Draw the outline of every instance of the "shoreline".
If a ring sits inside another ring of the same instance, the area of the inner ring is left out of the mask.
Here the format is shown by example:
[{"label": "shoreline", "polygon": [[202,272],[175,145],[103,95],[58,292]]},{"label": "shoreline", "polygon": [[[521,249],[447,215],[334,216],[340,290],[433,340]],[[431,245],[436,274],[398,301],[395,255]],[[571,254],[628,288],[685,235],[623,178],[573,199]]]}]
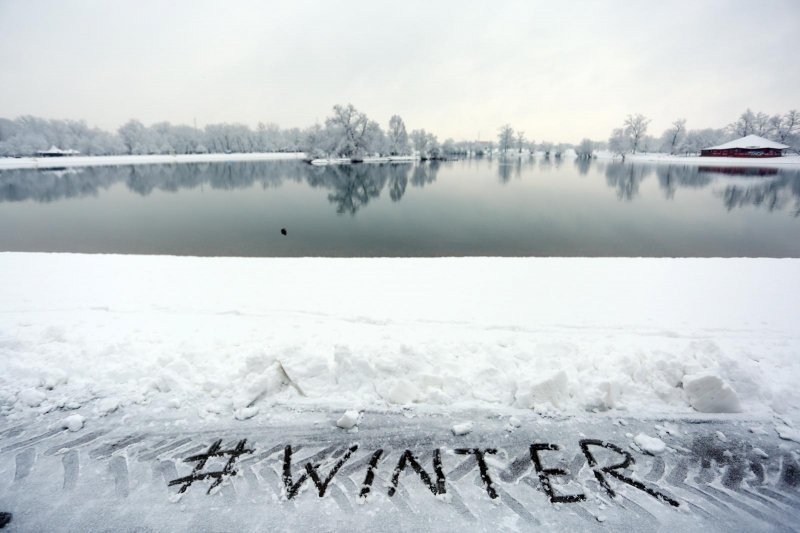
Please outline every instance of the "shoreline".
[{"label": "shoreline", "polygon": [[[800,156],[792,155],[773,158],[745,158],[723,157],[679,156],[674,156],[666,154],[655,153],[651,154],[627,154],[623,162],[652,163],[678,165],[685,165],[735,167],[780,168],[800,168]],[[603,154],[598,156],[595,160],[606,160],[623,161],[618,157],[613,157]]]},{"label": "shoreline", "polygon": [[268,152],[267,153],[195,154],[165,155],[125,155],[50,157],[40,158],[33,157],[17,158],[0,157],[0,170],[27,169],[43,169],[100,166],[157,164],[170,164],[216,162],[281,160],[297,160],[305,158],[305,152]]}]

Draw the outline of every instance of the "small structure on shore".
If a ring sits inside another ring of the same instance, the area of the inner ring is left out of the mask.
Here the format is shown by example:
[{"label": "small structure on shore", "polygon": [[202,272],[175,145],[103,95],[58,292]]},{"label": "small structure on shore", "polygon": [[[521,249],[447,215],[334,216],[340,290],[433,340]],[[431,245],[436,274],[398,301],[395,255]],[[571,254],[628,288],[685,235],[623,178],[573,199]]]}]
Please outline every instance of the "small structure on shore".
[{"label": "small structure on shore", "polygon": [[37,157],[57,157],[72,156],[80,154],[80,152],[76,150],[71,149],[63,150],[53,145],[49,149],[45,150],[40,150],[36,152]]},{"label": "small structure on shore", "polygon": [[717,146],[706,148],[701,150],[701,156],[706,157],[735,157],[760,158],[781,157],[788,146],[766,139],[756,135],[749,135]]}]

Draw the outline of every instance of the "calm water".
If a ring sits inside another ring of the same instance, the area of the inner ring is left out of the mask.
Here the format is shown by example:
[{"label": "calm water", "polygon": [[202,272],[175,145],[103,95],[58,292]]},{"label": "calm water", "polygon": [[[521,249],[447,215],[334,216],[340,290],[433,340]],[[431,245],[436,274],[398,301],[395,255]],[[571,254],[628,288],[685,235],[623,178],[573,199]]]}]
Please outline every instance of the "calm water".
[{"label": "calm water", "polygon": [[437,256],[460,255],[607,256],[800,256],[800,172],[795,170],[731,169],[565,160],[508,161],[483,159],[438,163],[313,167],[298,161],[105,167],[51,171],[22,170],[0,171],[0,250],[125,253],[218,256]]}]

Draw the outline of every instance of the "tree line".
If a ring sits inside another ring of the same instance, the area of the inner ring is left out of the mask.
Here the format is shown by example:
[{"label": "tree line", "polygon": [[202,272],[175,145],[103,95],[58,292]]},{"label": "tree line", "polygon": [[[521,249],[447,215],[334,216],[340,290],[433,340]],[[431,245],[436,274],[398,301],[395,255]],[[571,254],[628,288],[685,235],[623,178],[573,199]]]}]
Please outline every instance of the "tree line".
[{"label": "tree line", "polygon": [[734,121],[722,128],[687,129],[687,122],[685,118],[676,119],[658,138],[647,134],[651,120],[642,114],[634,114],[628,115],[622,126],[613,130],[607,145],[609,150],[620,156],[630,153],[657,151],[674,155],[685,155],[698,154],[703,149],[749,135],[756,135],[789,146],[792,151],[800,153],[800,111],[791,110],[783,114],[769,115],[747,109]]},{"label": "tree line", "polygon": [[53,146],[63,149],[74,149],[85,155],[197,154],[208,153],[288,152],[305,152],[311,157],[338,157],[359,158],[378,155],[409,155],[416,152],[424,159],[436,159],[465,154],[471,150],[471,143],[459,142],[450,139],[440,142],[437,136],[423,129],[408,131],[403,119],[397,115],[392,116],[386,130],[352,105],[335,105],[332,114],[322,123],[306,128],[282,128],[275,124],[260,122],[254,130],[245,124],[231,123],[209,124],[202,128],[161,122],[147,126],[137,120],[130,120],[113,132],[87,126],[86,121],[45,119],[32,116],[23,116],[13,120],[0,117],[0,156],[32,156]]},{"label": "tree line", "polygon": [[255,129],[244,124],[232,123],[209,124],[202,128],[161,122],[147,126],[137,120],[130,120],[113,132],[88,126],[85,121],[45,119],[31,116],[23,116],[13,120],[0,117],[0,156],[31,156],[52,146],[79,151],[82,155],[241,153],[256,152],[305,152],[311,157],[343,157],[357,159],[370,156],[417,155],[424,159],[438,159],[470,155],[518,155],[540,152],[558,157],[569,149],[574,149],[579,158],[591,158],[596,151],[608,149],[618,155],[651,151],[688,155],[738,137],[754,134],[785,144],[800,154],[800,112],[793,110],[781,115],[769,115],[748,109],[726,127],[687,130],[686,119],[677,119],[658,138],[648,134],[650,119],[641,114],[629,114],[620,128],[615,128],[607,141],[594,141],[585,137],[578,144],[539,142],[527,138],[524,131],[505,124],[498,129],[497,141],[456,141],[450,138],[440,142],[436,135],[423,129],[408,130],[402,118],[397,115],[391,117],[386,129],[350,104],[334,106],[332,113],[325,121],[306,128],[282,128],[275,124],[259,122]]}]

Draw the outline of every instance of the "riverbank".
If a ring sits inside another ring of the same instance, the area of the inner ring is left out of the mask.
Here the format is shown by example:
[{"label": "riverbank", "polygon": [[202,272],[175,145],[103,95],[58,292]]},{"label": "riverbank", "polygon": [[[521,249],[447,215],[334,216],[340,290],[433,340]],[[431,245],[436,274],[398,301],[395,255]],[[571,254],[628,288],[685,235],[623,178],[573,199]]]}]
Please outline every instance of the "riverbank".
[{"label": "riverbank", "polygon": [[[638,154],[627,154],[624,162],[641,162],[677,165],[697,165],[703,167],[751,167],[774,168],[800,168],[800,156],[794,155],[772,158],[750,158],[683,156],[659,153],[642,153]],[[601,152],[597,154],[597,159],[613,159],[621,162],[622,158],[608,152]]]},{"label": "riverbank", "polygon": [[303,159],[306,155],[301,152],[274,152],[272,153],[230,153],[163,155],[128,155],[94,156],[46,157],[35,158],[31,157],[19,158],[0,158],[0,169],[43,169],[100,166],[157,164],[204,163],[235,161],[259,161],[274,160]]}]

